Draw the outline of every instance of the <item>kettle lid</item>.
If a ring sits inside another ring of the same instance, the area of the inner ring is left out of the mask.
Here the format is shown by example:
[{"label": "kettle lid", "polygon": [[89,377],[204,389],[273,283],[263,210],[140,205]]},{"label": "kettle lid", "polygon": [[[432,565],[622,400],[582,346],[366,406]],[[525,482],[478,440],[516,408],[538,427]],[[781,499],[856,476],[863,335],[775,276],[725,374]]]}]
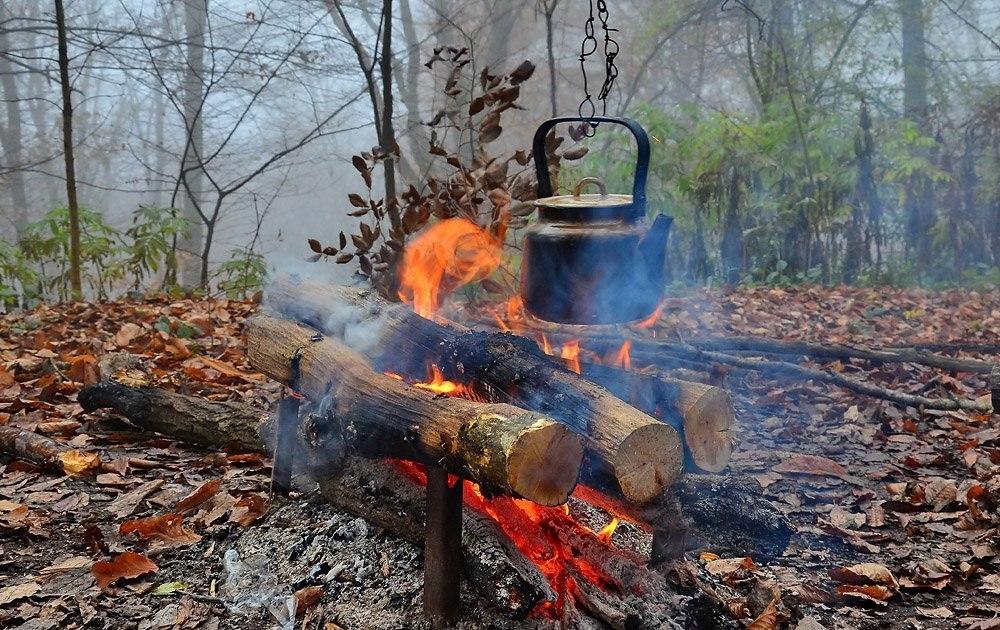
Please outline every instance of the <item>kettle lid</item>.
[{"label": "kettle lid", "polygon": [[[534,205],[540,208],[544,218],[553,218],[568,219],[573,218],[572,214],[562,215],[567,212],[578,211],[584,211],[581,215],[576,216],[577,219],[598,218],[626,218],[632,214],[634,199],[632,194],[608,194],[604,182],[597,177],[588,177],[580,180],[575,186],[572,194],[546,197],[535,200]],[[583,188],[591,183],[598,187],[599,193],[582,193]],[[596,211],[600,216],[588,216]],[[561,216],[551,216],[554,211]]]}]

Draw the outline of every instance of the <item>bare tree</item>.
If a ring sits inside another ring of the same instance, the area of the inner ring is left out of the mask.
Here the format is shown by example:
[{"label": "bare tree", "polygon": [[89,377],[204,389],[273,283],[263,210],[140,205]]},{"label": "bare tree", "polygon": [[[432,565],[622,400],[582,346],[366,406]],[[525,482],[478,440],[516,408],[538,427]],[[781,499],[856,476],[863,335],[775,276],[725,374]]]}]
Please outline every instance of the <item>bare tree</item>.
[{"label": "bare tree", "polygon": [[73,139],[73,110],[69,72],[69,59],[64,8],[62,0],[54,0],[58,43],[58,60],[62,102],[63,151],[65,166],[65,178],[68,204],[70,243],[70,284],[73,297],[78,300],[82,299],[80,235],[79,209],[77,197]]}]

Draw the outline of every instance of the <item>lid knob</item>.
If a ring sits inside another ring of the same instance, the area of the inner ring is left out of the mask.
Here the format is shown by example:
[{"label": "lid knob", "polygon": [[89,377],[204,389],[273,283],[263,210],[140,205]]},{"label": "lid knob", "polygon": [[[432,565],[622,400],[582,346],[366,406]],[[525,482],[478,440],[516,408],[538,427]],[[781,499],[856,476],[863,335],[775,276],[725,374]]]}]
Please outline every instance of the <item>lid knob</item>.
[{"label": "lid knob", "polygon": [[608,196],[605,184],[600,178],[594,177],[585,177],[576,184],[573,190],[573,197],[577,198],[581,197],[582,190],[588,185],[592,184],[597,186],[602,198],[606,198]]}]

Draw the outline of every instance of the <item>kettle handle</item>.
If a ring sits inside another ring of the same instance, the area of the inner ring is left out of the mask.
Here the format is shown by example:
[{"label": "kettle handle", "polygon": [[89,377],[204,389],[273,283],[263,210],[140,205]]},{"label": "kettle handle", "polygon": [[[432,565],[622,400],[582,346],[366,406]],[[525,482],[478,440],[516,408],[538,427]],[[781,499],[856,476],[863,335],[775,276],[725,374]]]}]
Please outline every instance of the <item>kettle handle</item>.
[{"label": "kettle handle", "polygon": [[538,194],[540,198],[552,196],[553,192],[544,150],[546,134],[557,124],[568,122],[586,122],[619,124],[627,128],[635,138],[637,145],[637,160],[633,185],[633,206],[644,215],[646,210],[646,184],[650,155],[650,147],[647,133],[637,121],[629,118],[605,117],[601,116],[587,117],[555,117],[542,123],[535,132],[533,140],[533,155],[538,185]]}]

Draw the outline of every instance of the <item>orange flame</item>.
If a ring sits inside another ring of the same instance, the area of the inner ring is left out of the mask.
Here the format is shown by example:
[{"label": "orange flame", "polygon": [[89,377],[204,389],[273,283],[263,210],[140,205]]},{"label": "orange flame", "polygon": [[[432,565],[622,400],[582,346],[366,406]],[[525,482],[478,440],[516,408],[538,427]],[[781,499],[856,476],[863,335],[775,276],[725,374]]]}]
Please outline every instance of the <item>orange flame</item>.
[{"label": "orange flame", "polygon": [[569,369],[577,374],[581,374],[580,353],[580,349],[579,340],[570,340],[563,345],[560,352],[560,356],[564,361]]},{"label": "orange flame", "polygon": [[650,329],[656,324],[663,312],[664,305],[661,303],[656,308],[652,314],[646,318],[638,322],[631,324],[632,327],[640,329]]},{"label": "orange flame", "polygon": [[414,387],[423,389],[446,395],[455,396],[462,394],[465,389],[463,385],[445,379],[443,374],[437,365],[432,364],[430,367],[430,381],[414,383]]},{"label": "orange flame", "polygon": [[612,366],[622,368],[626,370],[631,370],[632,367],[630,353],[632,343],[631,340],[625,340],[620,347],[606,362],[608,364]]},{"label": "orange flame", "polygon": [[423,317],[432,318],[439,309],[444,298],[453,291],[463,285],[486,278],[499,266],[502,242],[469,220],[461,218],[451,218],[439,222],[427,229],[406,247],[400,272],[399,297]]},{"label": "orange flame", "polygon": [[597,534],[597,538],[606,543],[610,544],[613,535],[620,523],[620,521],[617,517],[613,517],[609,524],[600,530]]},{"label": "orange flame", "polygon": [[552,347],[549,342],[545,333],[541,333],[540,338],[541,346],[544,353],[551,356],[553,353]]}]

